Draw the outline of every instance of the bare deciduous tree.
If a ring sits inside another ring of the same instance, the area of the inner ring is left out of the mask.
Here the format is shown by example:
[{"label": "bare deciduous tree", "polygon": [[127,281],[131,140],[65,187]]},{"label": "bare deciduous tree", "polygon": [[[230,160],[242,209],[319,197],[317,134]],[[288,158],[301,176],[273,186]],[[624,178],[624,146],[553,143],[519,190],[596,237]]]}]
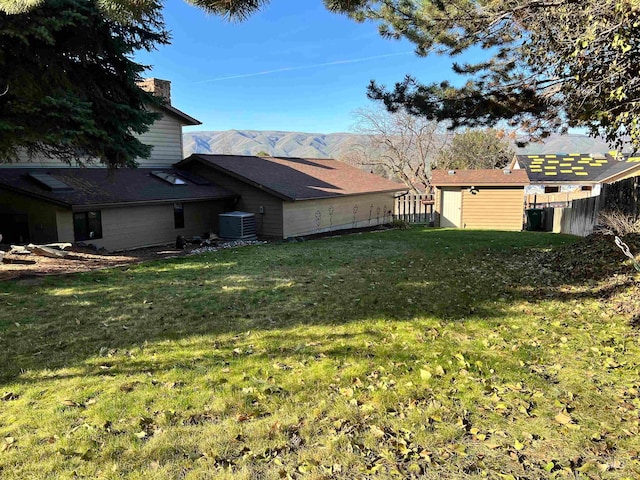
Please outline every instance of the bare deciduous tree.
[{"label": "bare deciduous tree", "polygon": [[369,167],[374,172],[402,182],[415,192],[424,192],[430,182],[432,163],[440,152],[447,144],[451,135],[445,125],[429,121],[402,111],[392,113],[382,108],[360,108],[353,113],[356,119],[354,131],[362,136],[362,141],[356,144],[343,156],[343,160],[349,163]]}]

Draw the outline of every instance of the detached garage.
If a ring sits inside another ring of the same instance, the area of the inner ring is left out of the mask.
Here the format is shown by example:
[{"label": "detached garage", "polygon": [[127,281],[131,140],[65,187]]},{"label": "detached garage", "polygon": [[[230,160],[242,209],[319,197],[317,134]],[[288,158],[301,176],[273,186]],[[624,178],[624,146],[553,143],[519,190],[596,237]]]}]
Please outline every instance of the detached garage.
[{"label": "detached garage", "polygon": [[432,185],[436,188],[435,203],[436,216],[440,227],[472,229],[487,229],[520,231],[523,225],[524,205],[524,187],[530,183],[525,170],[502,170],[457,170],[441,171],[437,170],[432,172]]}]

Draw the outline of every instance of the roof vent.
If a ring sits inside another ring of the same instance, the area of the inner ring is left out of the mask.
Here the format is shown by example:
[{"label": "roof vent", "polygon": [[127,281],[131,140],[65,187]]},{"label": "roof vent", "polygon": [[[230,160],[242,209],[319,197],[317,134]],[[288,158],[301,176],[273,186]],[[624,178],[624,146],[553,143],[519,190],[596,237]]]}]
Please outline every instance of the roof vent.
[{"label": "roof vent", "polygon": [[221,238],[239,240],[256,240],[256,226],[255,215],[252,213],[235,211],[233,212],[225,213],[219,215],[219,234]]},{"label": "roof vent", "polygon": [[508,169],[503,169],[503,174],[506,175],[510,175],[512,173],[510,169],[506,168]]},{"label": "roof vent", "polygon": [[175,175],[173,175],[167,172],[159,171],[152,171],[151,174],[152,175],[172,185],[185,185],[188,183],[183,180],[179,178]]},{"label": "roof vent", "polygon": [[456,173],[456,171],[454,170],[448,170],[448,175],[455,175]]},{"label": "roof vent", "polygon": [[28,177],[34,180],[47,190],[54,192],[66,192],[73,191],[73,188],[61,181],[47,173],[33,173],[28,173]]}]

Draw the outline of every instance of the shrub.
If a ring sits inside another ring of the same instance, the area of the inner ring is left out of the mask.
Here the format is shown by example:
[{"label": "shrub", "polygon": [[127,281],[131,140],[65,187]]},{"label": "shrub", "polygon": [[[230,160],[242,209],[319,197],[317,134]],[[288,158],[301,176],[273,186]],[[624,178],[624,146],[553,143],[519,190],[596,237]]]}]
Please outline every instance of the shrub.
[{"label": "shrub", "polygon": [[634,218],[619,211],[613,210],[600,212],[598,222],[603,232],[620,236],[624,236],[629,234],[640,233],[640,218]]}]

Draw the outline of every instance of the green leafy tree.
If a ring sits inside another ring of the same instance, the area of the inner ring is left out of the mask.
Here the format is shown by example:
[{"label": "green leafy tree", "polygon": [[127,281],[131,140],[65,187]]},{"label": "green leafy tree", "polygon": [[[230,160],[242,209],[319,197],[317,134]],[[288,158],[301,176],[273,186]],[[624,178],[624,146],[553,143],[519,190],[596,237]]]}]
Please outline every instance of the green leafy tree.
[{"label": "green leafy tree", "polygon": [[142,90],[136,84],[145,68],[131,60],[132,53],[139,49],[152,50],[155,45],[168,42],[157,3],[147,2],[149,7],[138,20],[121,22],[106,16],[94,1],[78,0],[45,0],[28,13],[14,14],[0,13],[0,163],[15,160],[24,155],[56,157],[68,162],[81,163],[92,157],[112,167],[135,165],[135,158],[149,156],[151,147],[140,142],[136,135],[144,132],[159,117],[145,106],[158,105],[161,100]]},{"label": "green leafy tree", "polygon": [[420,1],[384,0],[370,2],[355,8],[355,18],[380,22],[380,33],[391,38],[405,37],[413,42],[420,55],[433,51],[455,56],[474,47],[486,49],[486,60],[473,64],[456,64],[454,69],[456,73],[468,76],[468,83],[458,88],[447,81],[425,85],[408,76],[391,90],[372,82],[369,88],[369,98],[382,101],[391,111],[401,108],[437,121],[449,120],[453,129],[460,126],[490,126],[505,120],[514,126],[523,127],[533,139],[543,138],[554,132],[565,133],[569,127],[586,127],[592,135],[604,135],[611,143],[619,145],[630,139],[636,149],[640,147],[640,48],[640,2],[635,0],[425,0]]},{"label": "green leafy tree", "polygon": [[493,169],[506,167],[513,158],[514,154],[511,138],[502,131],[491,129],[468,129],[453,135],[448,145],[440,151],[434,164],[435,168],[444,169]]}]

